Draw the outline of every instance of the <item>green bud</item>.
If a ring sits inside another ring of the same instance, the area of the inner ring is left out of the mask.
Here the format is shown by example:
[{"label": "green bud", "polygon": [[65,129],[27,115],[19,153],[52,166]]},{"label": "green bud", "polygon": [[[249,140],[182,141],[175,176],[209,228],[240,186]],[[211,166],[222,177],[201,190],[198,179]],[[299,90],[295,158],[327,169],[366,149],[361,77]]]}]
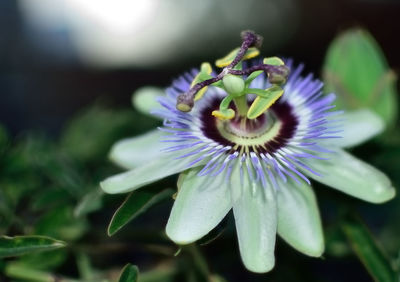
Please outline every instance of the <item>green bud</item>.
[{"label": "green bud", "polygon": [[228,94],[236,96],[240,95],[243,91],[245,87],[245,83],[243,79],[239,76],[228,74],[229,75],[225,75],[223,79],[222,79],[224,87]]}]

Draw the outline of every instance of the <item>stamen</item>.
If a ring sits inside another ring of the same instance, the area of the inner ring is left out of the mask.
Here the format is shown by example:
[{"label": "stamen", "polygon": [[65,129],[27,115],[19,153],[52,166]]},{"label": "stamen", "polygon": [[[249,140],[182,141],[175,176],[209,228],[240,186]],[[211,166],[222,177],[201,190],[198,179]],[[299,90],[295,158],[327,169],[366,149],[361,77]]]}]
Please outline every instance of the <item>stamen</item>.
[{"label": "stamen", "polygon": [[[229,120],[237,116],[234,110],[228,107],[232,101],[235,103],[236,109],[240,118],[254,119],[266,112],[274,102],[282,96],[283,90],[280,86],[285,83],[289,73],[289,69],[280,58],[276,57],[265,58],[262,64],[251,67],[243,70],[240,62],[252,56],[257,56],[259,52],[256,48],[249,53],[250,48],[260,47],[262,42],[262,37],[251,31],[245,31],[241,33],[242,41],[241,47],[233,51],[223,58],[217,61],[217,66],[227,66],[215,77],[211,76],[212,71],[211,66],[207,63],[203,63],[200,71],[191,83],[191,88],[185,93],[180,94],[177,98],[176,108],[181,111],[186,112],[191,111],[195,101],[199,100],[207,90],[207,86],[211,85],[222,88],[228,94],[223,100],[218,110],[213,110],[212,115],[221,120]],[[272,86],[267,89],[250,89],[249,86],[252,80],[262,73],[266,74]],[[258,96],[249,109],[248,105],[247,94],[255,94]],[[241,77],[245,75],[249,78],[245,80]]]}]

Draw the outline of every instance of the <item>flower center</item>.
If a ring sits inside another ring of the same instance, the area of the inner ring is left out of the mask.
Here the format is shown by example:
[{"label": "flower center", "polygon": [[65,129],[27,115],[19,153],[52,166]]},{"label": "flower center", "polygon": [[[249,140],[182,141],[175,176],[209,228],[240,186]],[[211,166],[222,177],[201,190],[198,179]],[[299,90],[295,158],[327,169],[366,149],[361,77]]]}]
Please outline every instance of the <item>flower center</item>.
[{"label": "flower center", "polygon": [[291,106],[285,102],[275,103],[267,112],[255,119],[251,120],[244,118],[237,118],[230,120],[219,120],[209,114],[219,106],[220,99],[215,98],[206,108],[201,111],[200,116],[202,124],[201,128],[205,136],[224,146],[231,146],[233,151],[245,152],[266,153],[272,153],[287,144],[289,140],[294,134],[298,124],[297,118],[293,114]]},{"label": "flower center", "polygon": [[216,120],[216,126],[221,136],[225,138],[233,143],[243,146],[256,146],[267,142],[275,137],[279,132],[282,123],[275,117],[273,113],[266,113],[256,119],[252,120],[245,118],[240,118],[236,120],[226,121]]}]

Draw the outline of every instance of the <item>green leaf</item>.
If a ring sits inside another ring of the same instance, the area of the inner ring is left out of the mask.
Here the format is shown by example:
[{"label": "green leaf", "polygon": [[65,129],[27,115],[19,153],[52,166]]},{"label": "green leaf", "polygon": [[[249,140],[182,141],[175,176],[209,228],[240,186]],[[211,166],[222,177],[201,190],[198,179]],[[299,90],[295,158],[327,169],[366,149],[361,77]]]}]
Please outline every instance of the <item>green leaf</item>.
[{"label": "green leaf", "polygon": [[386,124],[391,124],[395,120],[397,112],[397,95],[395,86],[396,78],[394,72],[389,68],[383,53],[376,41],[367,31],[358,28],[351,29],[341,34],[331,43],[326,56],[323,71],[325,86],[327,92],[333,92],[337,94],[337,99],[336,103],[340,108],[349,109],[369,108],[382,117]]},{"label": "green leaf", "polygon": [[386,282],[396,281],[396,275],[388,259],[367,228],[361,221],[359,218],[353,215],[348,215],[343,221],[341,225],[343,231],[351,245],[354,251],[364,266],[373,278],[375,281]]},{"label": "green leaf", "polygon": [[155,204],[163,200],[172,196],[174,192],[173,189],[167,189],[160,192],[155,192],[149,189],[145,190],[142,190],[131,192],[122,204],[117,210],[114,214],[108,227],[108,235],[111,236],[113,235],[129,222]]},{"label": "green leaf", "polygon": [[138,280],[139,270],[137,266],[129,264],[126,264],[121,273],[121,275],[119,279],[119,282],[135,282]]},{"label": "green leaf", "polygon": [[67,245],[62,241],[56,240],[52,238],[43,236],[17,236],[13,237],[3,236],[0,239],[0,258],[5,257],[9,257],[18,256],[34,252],[50,250],[64,247]]}]

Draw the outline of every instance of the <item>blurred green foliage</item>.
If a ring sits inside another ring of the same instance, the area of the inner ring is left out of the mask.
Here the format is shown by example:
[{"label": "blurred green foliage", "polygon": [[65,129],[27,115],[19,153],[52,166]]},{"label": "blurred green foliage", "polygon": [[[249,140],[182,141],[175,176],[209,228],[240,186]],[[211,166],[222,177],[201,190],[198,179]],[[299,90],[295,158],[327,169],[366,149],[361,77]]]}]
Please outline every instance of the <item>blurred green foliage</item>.
[{"label": "blurred green foliage", "polygon": [[[59,140],[52,140],[41,133],[29,132],[12,140],[1,125],[0,128],[0,234],[15,235],[25,235],[21,236],[0,238],[0,257],[14,257],[5,261],[4,274],[11,278],[36,281],[54,281],[57,275],[52,272],[70,262],[72,256],[80,257],[76,262],[78,269],[82,265],[81,244],[85,244],[85,236],[94,236],[89,216],[103,208],[103,194],[98,186],[99,181],[117,169],[107,161],[108,150],[115,141],[121,138],[137,134],[154,127],[158,122],[145,119],[140,115],[130,110],[112,110],[97,104],[77,115],[68,124]],[[89,277],[86,270],[83,281],[98,281],[85,279]],[[68,242],[68,246],[54,251],[65,244],[60,240]],[[38,249],[45,252],[37,253]],[[88,260],[89,256],[83,255]]]},{"label": "blurred green foliage", "polygon": [[387,124],[393,125],[396,119],[398,106],[397,102],[396,79],[395,73],[390,69],[383,53],[376,41],[365,29],[353,28],[340,34],[331,44],[328,50],[323,68],[323,73],[326,90],[328,92],[333,92],[337,94],[337,99],[336,104],[340,107],[348,110],[363,108],[370,108],[380,115]]}]

